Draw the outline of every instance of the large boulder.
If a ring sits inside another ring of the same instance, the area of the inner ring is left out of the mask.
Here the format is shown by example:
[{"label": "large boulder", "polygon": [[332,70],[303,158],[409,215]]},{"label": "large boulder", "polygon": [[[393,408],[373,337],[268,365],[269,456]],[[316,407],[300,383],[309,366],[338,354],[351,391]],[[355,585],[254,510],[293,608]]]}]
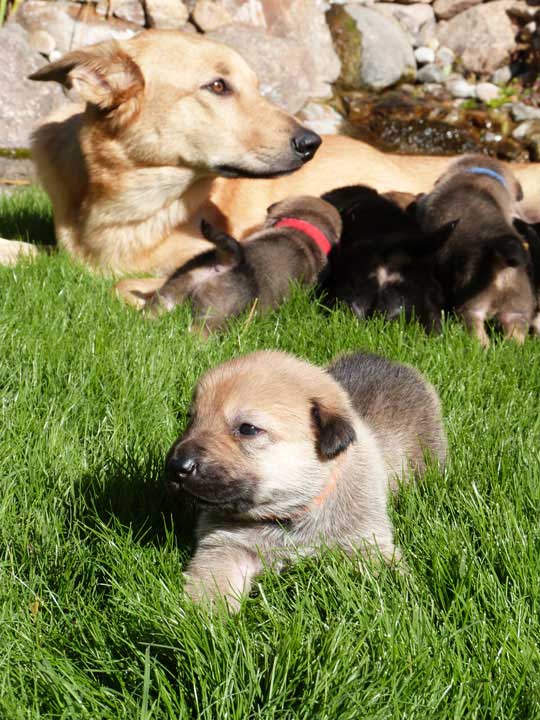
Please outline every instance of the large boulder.
[{"label": "large boulder", "polygon": [[449,19],[460,13],[465,11],[474,6],[479,4],[484,0],[435,0],[433,7],[434,12],[439,19]]},{"label": "large boulder", "polygon": [[208,38],[230,46],[242,55],[259,77],[261,93],[277,104],[293,114],[303,107],[312,94],[314,84],[310,75],[310,69],[303,46],[289,38],[274,37],[263,29],[241,24],[231,24],[206,34]]},{"label": "large boulder", "polygon": [[498,68],[508,63],[511,53],[515,46],[515,32],[506,11],[519,5],[525,7],[525,3],[514,0],[494,0],[493,2],[477,5],[457,15],[447,22],[439,22],[437,30],[437,37],[441,44],[450,48],[461,58],[463,65],[467,70],[477,73],[492,73]]},{"label": "large boulder", "polygon": [[330,4],[325,0],[238,0],[221,0],[212,4],[212,0],[198,0],[194,12],[194,21],[216,28],[225,23],[229,17],[232,22],[250,25],[264,29],[271,36],[289,39],[303,47],[306,61],[305,70],[309,77],[311,97],[328,97],[331,93],[330,84],[336,80],[340,71],[339,59],[334,49],[330,32],[325,20],[325,12]]},{"label": "large boulder", "polygon": [[142,29],[135,24],[113,17],[107,20],[97,12],[94,6],[72,2],[50,2],[46,0],[28,0],[21,5],[16,17],[17,22],[30,33],[45,30],[55,40],[55,49],[62,54],[72,49],[111,39],[127,39]]},{"label": "large boulder", "polygon": [[435,36],[436,26],[435,14],[431,5],[416,3],[408,5],[404,5],[399,3],[381,2],[376,5],[377,10],[395,18],[407,33],[413,45],[417,47],[426,44]]},{"label": "large boulder", "polygon": [[341,6],[335,5],[328,14],[328,18],[335,44],[342,62],[341,84],[355,88],[368,88],[380,90],[393,85],[403,79],[411,80],[416,74],[416,63],[411,43],[406,33],[397,20],[375,8],[352,3]]},{"label": "large boulder", "polygon": [[35,125],[65,99],[59,86],[54,83],[36,83],[27,79],[28,75],[38,70],[44,63],[43,57],[29,46],[27,33],[16,23],[11,22],[0,29],[0,95],[2,99],[0,106],[0,148],[28,148],[30,143],[30,135]]}]

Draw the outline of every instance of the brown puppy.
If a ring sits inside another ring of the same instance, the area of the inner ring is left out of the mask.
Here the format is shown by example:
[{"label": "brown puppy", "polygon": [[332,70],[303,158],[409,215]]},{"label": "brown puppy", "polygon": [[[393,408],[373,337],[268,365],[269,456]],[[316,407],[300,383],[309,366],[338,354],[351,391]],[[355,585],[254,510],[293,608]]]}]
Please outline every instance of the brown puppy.
[{"label": "brown puppy", "polygon": [[117,291],[130,302],[144,305],[146,310],[156,314],[162,308],[170,310],[188,298],[191,302],[197,325],[211,331],[221,329],[228,319],[241,313],[256,300],[261,311],[275,308],[287,298],[292,280],[297,280],[308,286],[314,285],[327,262],[327,257],[332,247],[339,242],[341,231],[341,220],[338,211],[328,203],[316,197],[300,197],[286,200],[270,207],[264,227],[240,245],[234,238],[217,231],[204,221],[202,227],[204,237],[216,246],[215,250],[199,255],[177,270],[158,291],[147,295],[139,290],[141,280],[124,280],[117,284]]},{"label": "brown puppy", "polygon": [[521,186],[511,171],[499,161],[480,155],[468,155],[453,163],[437,182],[432,192],[420,199],[417,204],[417,217],[423,229],[430,233],[450,222],[459,220],[450,237],[437,254],[438,274],[446,294],[446,306],[462,315],[467,326],[485,347],[490,345],[484,322],[495,317],[502,327],[506,337],[523,342],[528,332],[535,305],[530,276],[530,257],[523,239],[514,227],[513,220],[518,214],[518,204],[522,197]]},{"label": "brown puppy", "polygon": [[169,489],[200,508],[197,530],[197,548],[186,574],[186,591],[194,600],[225,596],[230,606],[237,609],[242,594],[248,593],[252,580],[268,563],[278,568],[325,545],[369,553],[377,550],[389,562],[395,555],[392,526],[387,510],[388,489],[411,466],[421,473],[424,469],[424,452],[445,463],[446,443],[438,397],[433,387],[413,368],[364,353],[343,357],[325,371],[291,355],[267,350],[231,360],[204,374],[195,391],[188,430],[172,446],[166,462]]}]

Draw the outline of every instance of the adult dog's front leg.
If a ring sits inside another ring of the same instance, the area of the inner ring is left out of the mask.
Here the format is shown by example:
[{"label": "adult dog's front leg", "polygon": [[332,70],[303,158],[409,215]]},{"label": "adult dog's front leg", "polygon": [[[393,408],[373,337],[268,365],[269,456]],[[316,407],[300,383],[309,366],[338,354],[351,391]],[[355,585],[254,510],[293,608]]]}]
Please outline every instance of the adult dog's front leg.
[{"label": "adult dog's front leg", "polygon": [[185,573],[185,593],[195,602],[206,602],[211,604],[220,598],[225,600],[230,610],[235,612],[239,609],[242,596],[248,595],[253,578],[262,571],[263,566],[258,554],[241,547],[224,547],[222,548],[201,548],[196,552]]},{"label": "adult dog's front leg", "polygon": [[27,257],[36,257],[39,251],[38,247],[30,243],[0,238],[0,265],[7,266],[12,266],[16,264],[20,258]]}]

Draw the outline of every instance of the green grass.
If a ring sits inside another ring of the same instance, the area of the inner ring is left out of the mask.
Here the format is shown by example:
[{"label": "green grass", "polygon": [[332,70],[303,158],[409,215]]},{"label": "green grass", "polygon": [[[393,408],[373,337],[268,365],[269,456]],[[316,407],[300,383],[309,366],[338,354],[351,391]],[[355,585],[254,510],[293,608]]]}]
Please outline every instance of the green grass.
[{"label": "green grass", "polygon": [[[185,307],[154,322],[146,321],[111,295],[109,281],[91,276],[60,253],[9,269],[0,267],[0,718],[138,719],[318,719],[540,718],[540,344],[532,338],[522,347],[496,340],[486,353],[452,320],[441,337],[426,337],[418,327],[375,321],[361,325],[342,309],[326,315],[310,295],[298,292],[280,312],[251,322],[241,317],[226,334],[203,344],[185,332],[190,313]],[[403,489],[390,508],[407,567],[404,573],[374,567],[360,575],[349,559],[330,551],[279,576],[266,572],[237,616],[213,615],[187,602],[182,593],[181,570],[189,554],[189,518],[174,512],[160,486],[164,454],[185,425],[185,415],[196,378],[214,364],[261,347],[289,350],[320,364],[358,347],[417,365],[440,390],[450,442],[450,462],[444,476],[432,469],[422,481]],[[41,194],[24,193],[0,202],[0,235],[51,241],[50,211]]]}]

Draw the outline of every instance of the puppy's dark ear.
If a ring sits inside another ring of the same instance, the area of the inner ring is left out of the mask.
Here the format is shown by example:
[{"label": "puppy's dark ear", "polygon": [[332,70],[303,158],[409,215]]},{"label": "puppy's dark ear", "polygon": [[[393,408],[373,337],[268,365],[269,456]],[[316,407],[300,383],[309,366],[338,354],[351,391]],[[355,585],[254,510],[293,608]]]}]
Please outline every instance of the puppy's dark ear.
[{"label": "puppy's dark ear", "polygon": [[349,418],[332,409],[325,407],[323,403],[313,398],[311,408],[311,413],[312,421],[315,431],[317,452],[324,459],[331,459],[337,456],[356,440],[356,434]]}]

